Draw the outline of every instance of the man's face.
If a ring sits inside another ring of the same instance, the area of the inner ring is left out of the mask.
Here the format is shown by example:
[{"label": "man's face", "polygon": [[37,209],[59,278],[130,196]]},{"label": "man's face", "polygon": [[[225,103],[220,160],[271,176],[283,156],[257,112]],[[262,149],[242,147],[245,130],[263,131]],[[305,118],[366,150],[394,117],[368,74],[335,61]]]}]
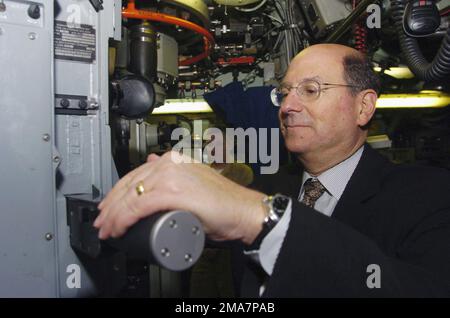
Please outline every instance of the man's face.
[{"label": "man's face", "polygon": [[[293,88],[284,99],[279,112],[280,127],[288,150],[294,153],[302,154],[319,153],[325,151],[338,151],[360,138],[361,131],[357,123],[358,111],[355,104],[356,98],[352,95],[347,87],[333,87],[321,91],[318,99],[311,101],[302,101]],[[315,54],[306,53],[299,56],[293,60],[282,83],[289,86],[296,86],[308,79],[313,79],[321,83],[347,84],[343,77],[343,68],[341,56],[334,58],[331,54],[319,51]]]}]

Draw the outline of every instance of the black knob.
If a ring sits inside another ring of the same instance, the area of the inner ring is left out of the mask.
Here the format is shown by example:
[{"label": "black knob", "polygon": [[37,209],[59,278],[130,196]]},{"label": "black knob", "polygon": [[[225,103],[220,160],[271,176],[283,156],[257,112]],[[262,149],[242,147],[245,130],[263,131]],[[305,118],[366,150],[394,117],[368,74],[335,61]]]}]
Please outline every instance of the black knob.
[{"label": "black knob", "polygon": [[65,99],[61,99],[60,104],[63,108],[66,108],[70,106],[70,102],[69,100],[64,98]]},{"label": "black knob", "polygon": [[40,13],[40,9],[39,5],[35,4],[31,4],[29,8],[28,9],[28,14],[32,19],[36,19],[36,20],[40,18],[41,14]]}]

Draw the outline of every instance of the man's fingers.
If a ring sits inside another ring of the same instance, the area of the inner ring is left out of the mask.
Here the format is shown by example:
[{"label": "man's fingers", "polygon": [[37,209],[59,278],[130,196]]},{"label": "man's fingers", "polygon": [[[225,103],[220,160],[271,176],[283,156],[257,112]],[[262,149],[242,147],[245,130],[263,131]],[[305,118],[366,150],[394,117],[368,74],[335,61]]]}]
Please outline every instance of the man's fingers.
[{"label": "man's fingers", "polygon": [[[118,182],[111,192],[107,196],[98,207],[101,211],[102,210],[99,216],[94,223],[96,227],[100,226],[104,218],[107,213],[107,207],[111,205],[116,205],[118,200],[122,200],[123,196],[129,193],[138,195],[137,186],[150,175],[154,173],[154,164],[151,165],[147,163],[134,170],[136,173],[126,175],[128,176],[126,183]],[[150,185],[144,186],[144,190],[147,191],[150,189]],[[106,212],[102,211],[106,209]]]},{"label": "man's fingers", "polygon": [[[130,209],[128,205],[129,200],[135,198],[141,194],[138,193],[137,186],[141,181],[135,183],[131,180],[129,180],[129,186],[127,187],[122,186],[118,185],[120,188],[116,190],[114,198],[112,197],[106,200],[104,204],[98,207],[101,209],[100,214],[96,219],[94,223],[94,227],[102,227],[105,221],[108,216],[113,216],[115,211],[116,207],[122,207],[125,203],[125,210]],[[145,172],[139,176],[141,179],[139,180],[145,180]],[[142,181],[142,185],[144,193],[145,193],[145,187]]]},{"label": "man's fingers", "polygon": [[127,229],[139,221],[144,216],[140,217],[140,212],[131,207],[131,204],[126,200],[126,210],[119,212],[113,220],[112,220],[110,228],[110,235],[115,238],[121,236],[125,233]]},{"label": "man's fingers", "polygon": [[135,169],[130,172],[116,183],[116,184],[113,188],[102,201],[97,208],[101,209],[111,201],[111,198],[116,198],[118,195],[118,193],[122,192],[124,188],[127,189],[134,178],[134,177],[142,172],[147,168],[146,164],[144,164],[139,167]]},{"label": "man's fingers", "polygon": [[[155,183],[162,178],[158,177],[159,173],[155,172],[155,164],[148,164],[143,165],[136,169],[140,169],[139,174],[137,173],[130,175],[127,182],[129,184],[125,187],[123,183],[116,185],[113,190],[115,192],[104,199],[104,203],[99,205],[99,209],[101,210],[100,214],[94,222],[94,227],[102,227],[106,218],[116,206],[120,206],[125,198],[128,200],[132,200],[139,196],[143,196],[154,188]],[[141,189],[137,190],[138,185]]]},{"label": "man's fingers", "polygon": [[125,202],[121,199],[116,205],[105,208],[101,213],[102,218],[100,223],[96,219],[97,227],[99,227],[99,238],[101,239],[105,239],[109,237],[110,237],[111,229],[113,221],[117,216],[116,214],[121,212],[119,211],[126,211],[126,206]]},{"label": "man's fingers", "polygon": [[[148,167],[148,169],[135,178],[140,180],[130,185],[129,189],[124,189],[120,192],[116,192],[116,199],[105,205],[99,216],[95,221],[94,226],[98,228],[101,228],[99,237],[103,239],[110,236],[113,225],[114,226],[116,235],[126,226],[129,226],[135,222],[140,218],[145,217],[147,211],[145,206],[140,206],[142,201],[147,201],[149,193],[153,192],[155,182],[157,182],[160,178],[158,173],[153,173],[152,167]],[[132,222],[122,221],[122,218],[129,214],[134,218]],[[142,194],[137,193],[136,187],[140,183]],[[122,227],[114,225],[115,223],[115,218],[121,219],[117,223],[122,225]]]},{"label": "man's fingers", "polygon": [[101,239],[106,239],[110,237],[118,237],[124,234],[126,230],[140,220],[158,212],[170,209],[170,202],[174,202],[173,198],[163,193],[157,191],[153,191],[134,199],[128,200],[128,198],[124,198],[123,203],[119,206],[114,207],[108,214],[100,228],[99,237]]},{"label": "man's fingers", "polygon": [[162,157],[151,155],[148,158],[148,162],[130,173],[118,183],[99,206],[101,213],[94,223],[95,227],[100,228],[99,237],[102,239],[112,236],[119,236],[123,234],[125,230],[142,218],[146,217],[156,212],[179,209],[186,209],[194,204],[198,204],[198,201],[192,204],[183,199],[185,195],[178,188],[169,182],[174,174],[178,176],[178,169],[174,172],[175,168],[171,162],[174,154],[177,160],[183,157],[179,154],[175,153],[167,153]]}]

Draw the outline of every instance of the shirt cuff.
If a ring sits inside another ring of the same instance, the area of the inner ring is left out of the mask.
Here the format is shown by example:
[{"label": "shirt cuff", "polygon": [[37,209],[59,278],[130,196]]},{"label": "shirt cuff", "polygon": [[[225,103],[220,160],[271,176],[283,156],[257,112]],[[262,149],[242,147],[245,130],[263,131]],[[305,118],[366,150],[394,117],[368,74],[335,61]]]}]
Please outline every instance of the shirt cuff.
[{"label": "shirt cuff", "polygon": [[292,209],[292,198],[289,202],[284,214],[276,225],[268,234],[263,240],[260,247],[259,252],[259,256],[260,262],[262,267],[268,275],[272,274],[274,266],[280,250],[288,229],[291,217]]},{"label": "shirt cuff", "polygon": [[260,265],[269,276],[272,274],[274,266],[283,242],[288,229],[291,217],[292,209],[292,199],[291,199],[285,211],[279,221],[274,227],[266,236],[262,241],[259,250],[244,250],[244,254],[251,258],[255,262]]}]

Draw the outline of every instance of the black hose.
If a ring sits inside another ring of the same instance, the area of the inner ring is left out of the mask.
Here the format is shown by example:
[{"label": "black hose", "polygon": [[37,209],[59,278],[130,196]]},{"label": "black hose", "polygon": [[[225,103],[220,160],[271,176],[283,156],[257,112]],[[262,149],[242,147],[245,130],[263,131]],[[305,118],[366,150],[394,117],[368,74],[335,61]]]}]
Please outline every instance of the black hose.
[{"label": "black hose", "polygon": [[402,0],[391,0],[392,12],[396,30],[398,34],[401,49],[408,65],[412,72],[420,79],[427,81],[435,81],[444,79],[448,75],[450,74],[450,28],[448,28],[446,34],[439,51],[431,63],[428,62],[423,55],[416,39],[405,34],[403,27],[403,17],[405,9],[405,5]]}]

